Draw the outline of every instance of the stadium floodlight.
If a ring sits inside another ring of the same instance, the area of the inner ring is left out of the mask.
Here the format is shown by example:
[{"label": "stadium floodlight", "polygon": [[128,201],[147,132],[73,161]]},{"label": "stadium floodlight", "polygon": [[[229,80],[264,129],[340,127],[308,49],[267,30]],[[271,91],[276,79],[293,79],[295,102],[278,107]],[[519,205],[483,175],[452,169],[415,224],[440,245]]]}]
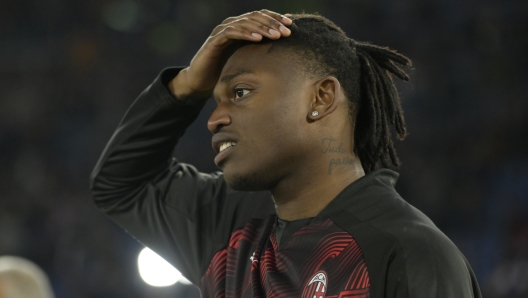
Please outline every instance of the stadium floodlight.
[{"label": "stadium floodlight", "polygon": [[138,260],[138,267],[140,275],[144,282],[152,286],[159,287],[164,287],[173,285],[178,282],[185,284],[191,284],[179,271],[160,256],[150,249],[146,247],[139,253]]}]

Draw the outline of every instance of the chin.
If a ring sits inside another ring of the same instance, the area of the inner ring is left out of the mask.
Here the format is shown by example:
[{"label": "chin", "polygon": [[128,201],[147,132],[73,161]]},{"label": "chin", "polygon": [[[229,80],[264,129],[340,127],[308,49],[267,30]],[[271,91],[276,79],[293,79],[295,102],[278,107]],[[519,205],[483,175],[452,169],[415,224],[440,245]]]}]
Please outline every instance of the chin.
[{"label": "chin", "polygon": [[232,174],[224,172],[224,178],[227,184],[233,189],[239,191],[257,191],[268,190],[270,189],[263,180],[257,173],[245,174]]}]

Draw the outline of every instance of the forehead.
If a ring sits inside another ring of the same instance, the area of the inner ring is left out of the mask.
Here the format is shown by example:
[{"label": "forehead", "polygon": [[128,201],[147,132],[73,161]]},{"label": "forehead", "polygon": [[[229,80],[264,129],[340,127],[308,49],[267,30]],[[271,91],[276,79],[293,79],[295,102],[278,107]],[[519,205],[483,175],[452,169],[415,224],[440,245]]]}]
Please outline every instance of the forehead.
[{"label": "forehead", "polygon": [[293,70],[291,63],[287,58],[287,54],[280,51],[269,51],[272,44],[270,43],[263,44],[252,44],[244,46],[235,51],[225,64],[222,70],[221,77],[242,71],[249,71],[258,75],[271,74],[277,78],[288,76],[291,76]]}]

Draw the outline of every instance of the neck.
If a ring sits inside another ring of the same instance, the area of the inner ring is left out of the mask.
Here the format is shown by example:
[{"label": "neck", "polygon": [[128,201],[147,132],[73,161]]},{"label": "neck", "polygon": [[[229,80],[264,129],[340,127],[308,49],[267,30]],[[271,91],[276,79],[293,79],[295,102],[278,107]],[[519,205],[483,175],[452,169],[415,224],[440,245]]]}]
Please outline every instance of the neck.
[{"label": "neck", "polygon": [[358,158],[348,150],[343,149],[341,144],[335,140],[331,139],[323,139],[321,153],[317,161],[304,164],[302,170],[298,170],[293,174],[281,180],[272,191],[277,213],[280,219],[291,221],[293,220],[314,217],[318,214],[345,188],[353,182],[365,175],[364,171]]}]

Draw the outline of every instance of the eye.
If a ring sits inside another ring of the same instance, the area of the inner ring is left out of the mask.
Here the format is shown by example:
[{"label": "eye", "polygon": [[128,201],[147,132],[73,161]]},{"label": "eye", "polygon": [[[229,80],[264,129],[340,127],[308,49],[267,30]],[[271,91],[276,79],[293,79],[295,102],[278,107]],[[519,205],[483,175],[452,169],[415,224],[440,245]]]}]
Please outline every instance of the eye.
[{"label": "eye", "polygon": [[250,91],[249,89],[241,88],[236,88],[234,89],[235,99],[236,99],[240,98],[248,94]]}]

